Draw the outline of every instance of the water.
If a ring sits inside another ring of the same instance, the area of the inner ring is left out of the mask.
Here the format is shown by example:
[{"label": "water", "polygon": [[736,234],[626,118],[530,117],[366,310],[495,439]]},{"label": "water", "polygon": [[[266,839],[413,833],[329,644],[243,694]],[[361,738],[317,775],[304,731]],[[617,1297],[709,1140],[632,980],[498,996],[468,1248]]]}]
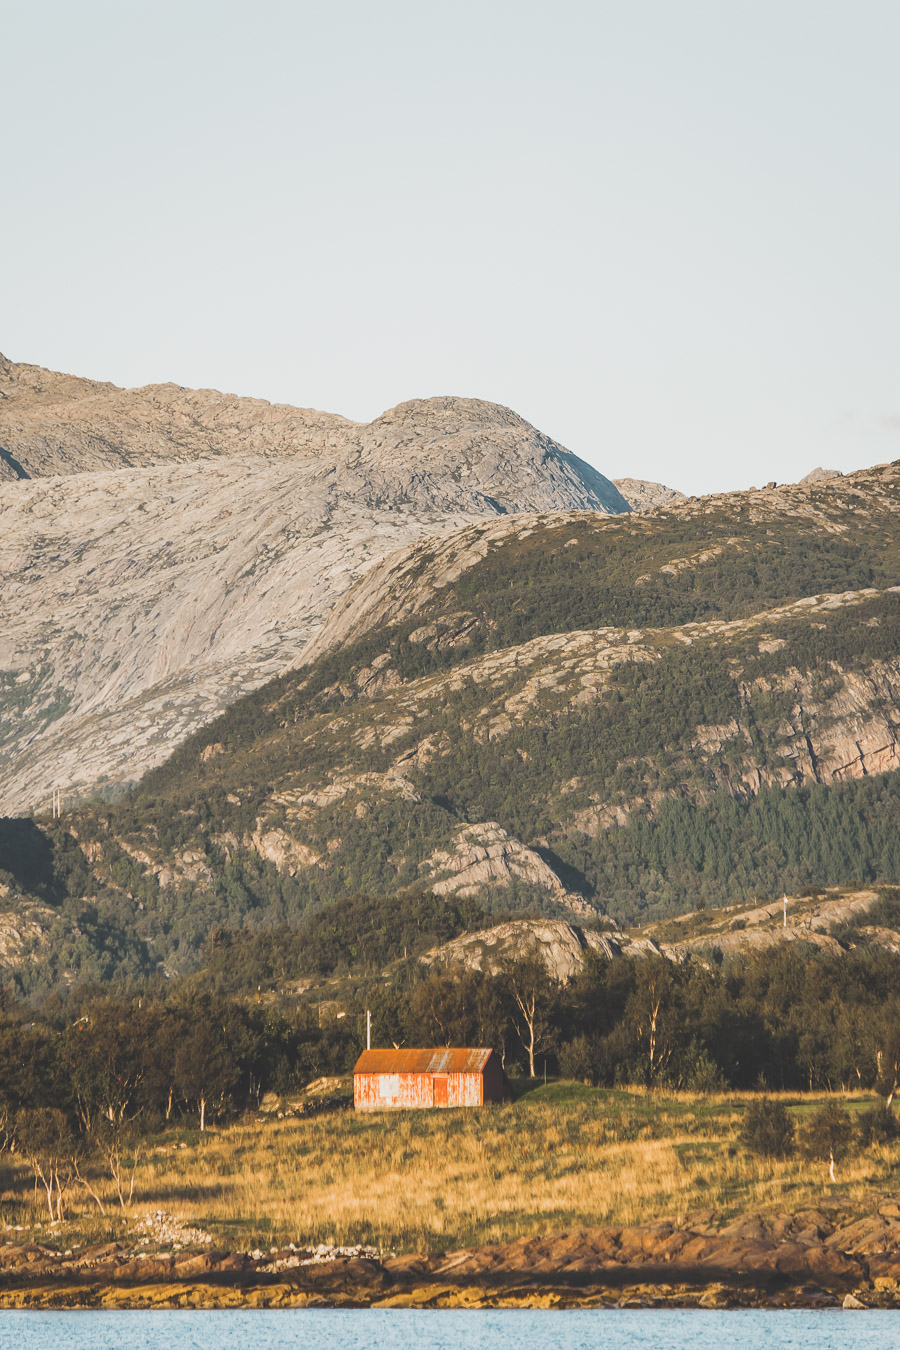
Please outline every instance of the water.
[{"label": "water", "polygon": [[335,1350],[493,1350],[496,1346],[518,1350],[691,1350],[839,1350],[900,1350],[900,1315],[881,1311],[717,1311],[671,1310],[498,1311],[314,1310],[272,1311],[180,1311],[0,1312],[0,1348],[11,1350],[280,1350],[284,1347]]}]

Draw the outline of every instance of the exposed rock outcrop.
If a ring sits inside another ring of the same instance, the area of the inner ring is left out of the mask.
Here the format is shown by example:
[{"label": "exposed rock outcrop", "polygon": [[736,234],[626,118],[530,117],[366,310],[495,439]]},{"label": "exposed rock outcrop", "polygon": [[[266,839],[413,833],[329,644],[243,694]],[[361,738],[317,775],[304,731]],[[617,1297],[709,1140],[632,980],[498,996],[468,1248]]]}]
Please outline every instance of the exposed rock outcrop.
[{"label": "exposed rock outcrop", "polygon": [[545,897],[575,911],[594,911],[581,895],[568,890],[555,872],[537,853],[509,835],[496,821],[462,826],[449,849],[436,850],[422,866],[423,878],[427,878],[429,887],[435,894],[471,897],[481,894],[488,888],[507,887],[512,883],[521,882],[544,893]]},{"label": "exposed rock outcrop", "polygon": [[582,970],[588,952],[604,959],[663,957],[679,964],[691,960],[714,962],[800,943],[839,955],[849,947],[833,935],[845,926],[853,926],[853,945],[892,951],[900,950],[900,934],[892,930],[868,926],[864,920],[879,897],[874,889],[856,892],[830,892],[820,896],[787,898],[787,924],[782,900],[764,905],[733,906],[710,912],[695,912],[625,933],[610,927],[609,932],[577,926],[564,920],[513,920],[487,929],[466,933],[419,958],[426,965],[459,964],[469,969],[496,973],[509,961],[523,955],[540,957],[552,978],[564,982]]},{"label": "exposed rock outcrop", "polygon": [[9,1307],[382,1307],[797,1307],[896,1308],[900,1305],[900,1207],[894,1194],[865,1203],[830,1200],[791,1213],[776,1209],[732,1218],[713,1212],[625,1227],[590,1227],[528,1235],[504,1244],[389,1256],[368,1247],[232,1251],[211,1249],[208,1235],[199,1231],[186,1249],[165,1235],[148,1250],[147,1241],[108,1243],[65,1252],[33,1242],[0,1245],[0,1306]]},{"label": "exposed rock outcrop", "polygon": [[563,920],[515,920],[484,930],[466,934],[427,953],[420,960],[427,965],[461,965],[473,970],[496,974],[508,962],[522,956],[541,958],[552,978],[564,982],[579,972],[583,966],[586,952],[593,951],[608,959],[618,956],[629,941],[620,934],[607,934],[578,927]]},{"label": "exposed rock outcrop", "polygon": [[632,478],[621,478],[613,480],[615,485],[628,503],[632,511],[639,512],[653,511],[659,507],[672,505],[686,500],[685,494],[656,482]]},{"label": "exposed rock outcrop", "polygon": [[842,473],[838,470],[828,469],[817,467],[806,475],[799,481],[803,484],[813,484],[823,482],[828,480],[843,477]]}]

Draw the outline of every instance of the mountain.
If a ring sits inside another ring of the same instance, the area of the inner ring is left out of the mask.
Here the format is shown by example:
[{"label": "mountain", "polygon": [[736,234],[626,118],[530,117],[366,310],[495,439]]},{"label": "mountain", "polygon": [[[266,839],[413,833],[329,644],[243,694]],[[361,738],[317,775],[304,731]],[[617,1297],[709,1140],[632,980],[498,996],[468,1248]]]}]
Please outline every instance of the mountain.
[{"label": "mountain", "polygon": [[233,704],[176,748],[122,803],[8,827],[4,884],[13,927],[30,914],[18,950],[42,951],[49,972],[196,968],[211,930],[293,930],[351,897],[385,906],[421,890],[460,915],[468,904],[499,917],[543,916],[630,932],[704,906],[755,904],[825,886],[864,889],[900,879],[900,463],[839,478],[687,501],[650,512],[604,517],[594,511],[545,511],[469,522],[404,546],[376,562],[343,595],[299,664]]},{"label": "mountain", "polygon": [[59,787],[70,803],[100,791],[113,798],[167,756],[177,743],[236,699],[295,663],[338,599],[373,562],[430,534],[443,534],[472,521],[515,513],[577,508],[601,515],[629,510],[609,480],[506,408],[479,400],[436,398],[407,402],[369,423],[171,384],[130,390],[0,360],[0,562],[4,577],[0,627],[0,810],[10,814],[39,809]]}]

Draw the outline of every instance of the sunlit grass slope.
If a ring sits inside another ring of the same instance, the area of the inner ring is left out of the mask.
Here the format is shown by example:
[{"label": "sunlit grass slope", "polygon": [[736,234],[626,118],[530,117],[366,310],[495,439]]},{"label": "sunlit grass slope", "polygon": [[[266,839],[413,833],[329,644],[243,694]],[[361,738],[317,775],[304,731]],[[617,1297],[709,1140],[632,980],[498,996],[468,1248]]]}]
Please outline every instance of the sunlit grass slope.
[{"label": "sunlit grass slope", "polygon": [[[148,1210],[166,1209],[206,1228],[225,1246],[364,1242],[398,1252],[504,1241],[573,1226],[638,1224],[712,1209],[732,1215],[768,1207],[794,1210],[835,1196],[862,1202],[871,1193],[900,1188],[900,1146],[856,1148],[838,1169],[837,1186],[829,1184],[825,1164],[797,1159],[778,1163],[750,1156],[737,1139],[746,1098],[657,1095],[551,1083],[513,1102],[484,1110],[357,1115],[350,1111],[307,1119],[238,1124],[203,1136],[193,1132],[158,1140],[137,1170],[135,1203],[129,1216],[119,1215],[107,1186],[97,1185],[108,1206],[106,1218],[90,1211],[87,1195],[74,1195],[84,1237],[119,1236]],[[799,1119],[826,1099],[782,1097]],[[853,1112],[872,1102],[860,1097],[839,1099]]]}]

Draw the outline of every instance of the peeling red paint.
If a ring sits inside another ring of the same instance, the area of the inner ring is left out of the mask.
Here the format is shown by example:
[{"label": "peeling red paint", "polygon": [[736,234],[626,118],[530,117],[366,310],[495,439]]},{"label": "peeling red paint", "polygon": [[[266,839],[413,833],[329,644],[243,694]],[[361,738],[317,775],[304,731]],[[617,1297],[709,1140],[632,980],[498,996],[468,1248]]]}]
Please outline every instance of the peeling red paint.
[{"label": "peeling red paint", "polygon": [[503,1077],[498,1058],[491,1049],[407,1050],[396,1051],[376,1050],[363,1052],[354,1070],[354,1105],[357,1110],[406,1109],[477,1106],[502,1100]]}]

